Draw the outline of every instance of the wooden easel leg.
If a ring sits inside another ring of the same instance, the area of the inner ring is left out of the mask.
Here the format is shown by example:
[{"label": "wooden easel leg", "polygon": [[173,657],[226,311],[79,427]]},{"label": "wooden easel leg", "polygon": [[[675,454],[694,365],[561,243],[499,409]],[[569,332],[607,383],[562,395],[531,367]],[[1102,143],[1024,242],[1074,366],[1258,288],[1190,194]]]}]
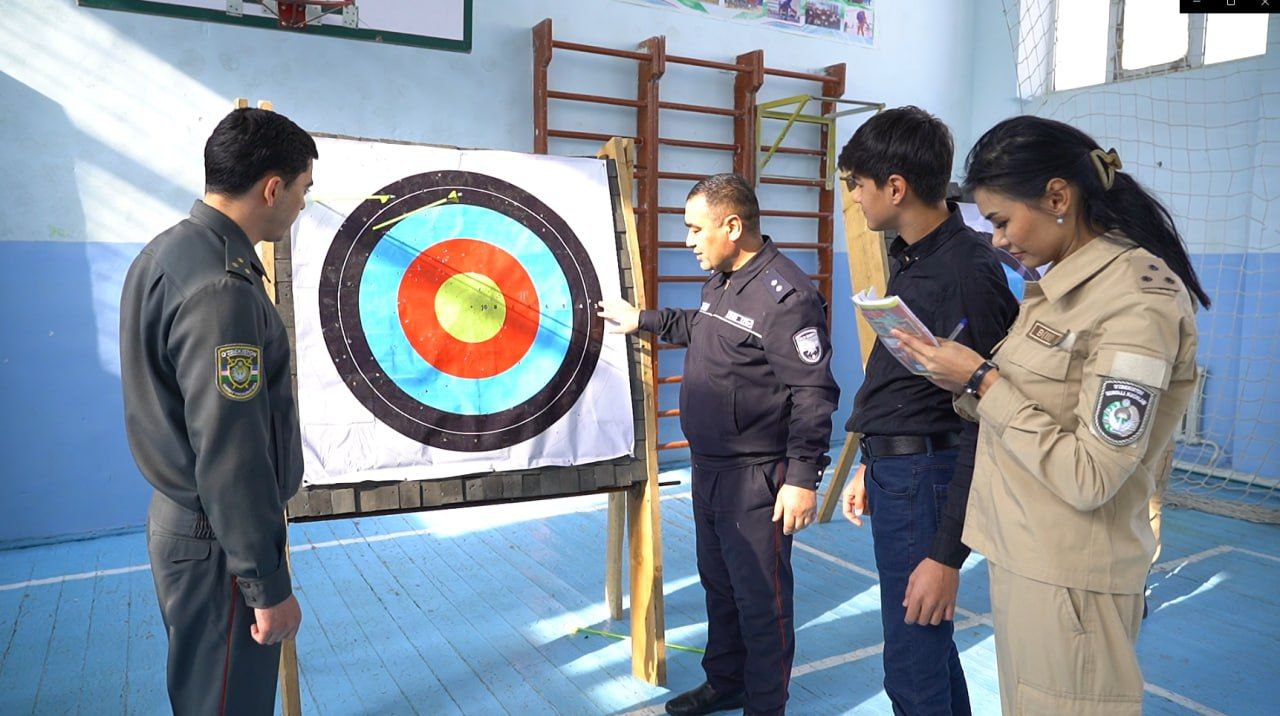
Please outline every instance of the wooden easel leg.
[{"label": "wooden easel leg", "polygon": [[622,492],[610,492],[608,499],[608,508],[605,589],[605,597],[611,620],[621,620],[623,616],[622,581],[624,532],[626,521],[626,511],[627,495]]},{"label": "wooden easel leg", "polygon": [[837,461],[836,466],[819,512],[818,521],[822,523],[829,522],[840,502],[842,494],[856,454],[858,449],[858,441],[855,433],[847,433],[845,442]]},{"label": "wooden easel leg", "polygon": [[282,712],[284,716],[300,716],[302,712],[301,708],[299,674],[295,640],[287,640],[282,643],[279,672],[281,687],[281,698]]},{"label": "wooden easel leg", "polygon": [[[282,713],[286,716],[301,716],[300,681],[295,639],[282,642],[278,675],[281,692]],[[267,280],[263,285],[270,299],[275,304],[278,300],[276,285],[276,259],[275,244],[268,242],[261,242],[255,247],[262,262]],[[283,515],[286,533],[285,554],[285,568],[292,571],[288,538],[289,523],[287,509]],[[270,102],[260,101],[259,108],[271,109]],[[247,106],[247,99],[243,105],[237,100],[239,106]]]},{"label": "wooden easel leg", "polygon": [[[882,233],[871,230],[859,204],[855,201],[844,182],[839,182],[851,280],[854,292],[875,286],[878,295],[885,296],[888,274],[887,253]],[[856,433],[848,433],[818,516],[819,522],[829,522],[840,500],[858,448]],[[876,339],[876,333],[860,314],[857,318],[859,348],[864,371]]]},{"label": "wooden easel leg", "polygon": [[630,533],[631,591],[630,595],[633,675],[655,685],[666,685],[666,654],[663,598],[663,572],[660,521],[660,505],[656,460],[649,463],[649,479],[628,491],[628,513]]},{"label": "wooden easel leg", "polygon": [[[612,614],[620,614],[621,542],[621,503],[625,500],[629,535],[632,662],[633,675],[655,685],[666,685],[666,653],[663,596],[663,567],[657,450],[656,384],[654,374],[654,347],[652,338],[642,338],[639,359],[645,415],[643,440],[637,440],[637,448],[644,450],[645,480],[634,485],[616,503],[611,495],[609,518],[609,566],[616,554],[619,568],[616,582],[611,572],[607,574],[606,594]],[[628,250],[634,284],[633,305],[646,305],[644,275],[632,202],[633,192],[632,183],[635,147],[631,139],[612,138],[597,156],[612,158],[616,164],[622,218],[626,228]],[[617,611],[608,590],[616,583],[619,588],[613,593],[619,596]],[[615,552],[614,534],[619,537]]]}]

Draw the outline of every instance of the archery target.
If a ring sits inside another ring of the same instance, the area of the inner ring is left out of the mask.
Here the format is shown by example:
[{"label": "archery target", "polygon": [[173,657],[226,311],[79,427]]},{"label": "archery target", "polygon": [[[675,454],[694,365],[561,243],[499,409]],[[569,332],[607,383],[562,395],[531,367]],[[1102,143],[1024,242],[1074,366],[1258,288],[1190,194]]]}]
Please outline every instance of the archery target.
[{"label": "archery target", "polygon": [[621,295],[608,185],[601,161],[492,152],[472,152],[322,139],[312,192],[318,202],[304,211],[293,241],[300,402],[308,484],[441,477],[487,471],[586,463],[630,454],[635,436],[630,400],[615,399],[631,385],[622,337],[606,333],[594,307],[604,295]]},{"label": "archery target", "polygon": [[537,435],[565,414],[579,398],[598,361],[604,325],[592,309],[602,297],[591,263],[574,232],[539,200],[511,183],[474,172],[438,171],[411,176],[377,190],[377,196],[395,196],[394,201],[366,200],[341,226],[326,257],[319,298],[321,323],[337,328],[326,333],[326,343],[340,374],[346,375],[353,394],[383,422],[415,441],[450,450],[478,451],[504,448]]}]

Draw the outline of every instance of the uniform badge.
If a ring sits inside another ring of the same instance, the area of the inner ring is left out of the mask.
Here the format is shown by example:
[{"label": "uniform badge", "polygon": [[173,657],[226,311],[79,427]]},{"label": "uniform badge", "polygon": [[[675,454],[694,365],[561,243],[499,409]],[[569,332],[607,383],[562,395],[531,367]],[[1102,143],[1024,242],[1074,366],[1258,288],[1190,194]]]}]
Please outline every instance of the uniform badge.
[{"label": "uniform badge", "polygon": [[219,391],[228,398],[240,401],[249,400],[257,394],[262,383],[261,347],[245,344],[231,344],[218,347],[215,352],[216,360],[216,381]]},{"label": "uniform badge", "polygon": [[1064,340],[1066,333],[1052,328],[1037,320],[1027,333],[1028,337],[1047,347],[1055,347]]},{"label": "uniform badge", "polygon": [[1099,436],[1113,446],[1121,447],[1133,444],[1141,437],[1153,412],[1151,408],[1156,396],[1152,390],[1134,382],[1105,378],[1102,383],[1094,413],[1094,427]]},{"label": "uniform badge", "polygon": [[805,328],[793,335],[793,341],[797,349],[798,354],[801,360],[809,364],[815,364],[819,362],[824,354],[817,328]]},{"label": "uniform badge", "polygon": [[730,310],[726,314],[726,318],[738,325],[748,330],[754,329],[754,319],[742,315],[734,311]]}]

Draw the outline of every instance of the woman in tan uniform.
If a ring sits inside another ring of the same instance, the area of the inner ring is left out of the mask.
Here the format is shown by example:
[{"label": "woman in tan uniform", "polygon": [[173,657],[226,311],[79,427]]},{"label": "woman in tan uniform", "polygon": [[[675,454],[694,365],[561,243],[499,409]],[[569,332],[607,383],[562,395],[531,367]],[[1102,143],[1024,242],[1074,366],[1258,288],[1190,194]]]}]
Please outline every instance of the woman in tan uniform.
[{"label": "woman in tan uniform", "polygon": [[939,385],[957,394],[956,409],[981,426],[963,541],[987,557],[1003,711],[1007,714],[1140,714],[1144,683],[1135,653],[1145,582],[1155,546],[1147,509],[1176,425],[1186,407],[1195,383],[1196,328],[1193,304],[1209,305],[1168,211],[1121,168],[1119,157],[1069,125],[1026,115],[1001,122],[980,138],[967,159],[966,185],[994,227],[994,241],[1032,268],[1054,265],[1039,283],[1029,283],[1017,320],[989,363],[959,343],[943,341],[938,348],[901,336]]}]

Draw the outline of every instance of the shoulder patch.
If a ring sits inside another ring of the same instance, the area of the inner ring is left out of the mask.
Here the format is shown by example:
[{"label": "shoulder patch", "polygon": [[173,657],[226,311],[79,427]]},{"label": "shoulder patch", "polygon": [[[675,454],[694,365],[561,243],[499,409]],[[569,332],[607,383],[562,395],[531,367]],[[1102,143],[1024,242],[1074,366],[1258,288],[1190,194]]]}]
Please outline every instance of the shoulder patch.
[{"label": "shoulder patch", "polygon": [[1183,290],[1183,284],[1179,278],[1167,265],[1163,260],[1149,255],[1141,255],[1134,253],[1130,258],[1139,289],[1148,293],[1157,293],[1174,294]]},{"label": "shoulder patch", "polygon": [[247,344],[228,344],[217,347],[215,351],[215,382],[220,392],[230,400],[243,401],[251,399],[259,392],[262,380],[261,347]]},{"label": "shoulder patch", "polygon": [[1100,386],[1093,417],[1093,431],[1103,440],[1112,446],[1123,447],[1136,443],[1142,436],[1155,414],[1154,405],[1158,394],[1152,389],[1134,382],[1105,377]]},{"label": "shoulder patch", "polygon": [[763,273],[761,277],[770,296],[774,298],[775,302],[781,303],[786,297],[796,290],[794,286],[785,278],[781,274],[776,268],[769,268]]},{"label": "shoulder patch", "polygon": [[818,329],[810,326],[797,332],[793,336],[793,341],[796,347],[799,358],[807,364],[816,364],[823,358],[823,348]]}]

